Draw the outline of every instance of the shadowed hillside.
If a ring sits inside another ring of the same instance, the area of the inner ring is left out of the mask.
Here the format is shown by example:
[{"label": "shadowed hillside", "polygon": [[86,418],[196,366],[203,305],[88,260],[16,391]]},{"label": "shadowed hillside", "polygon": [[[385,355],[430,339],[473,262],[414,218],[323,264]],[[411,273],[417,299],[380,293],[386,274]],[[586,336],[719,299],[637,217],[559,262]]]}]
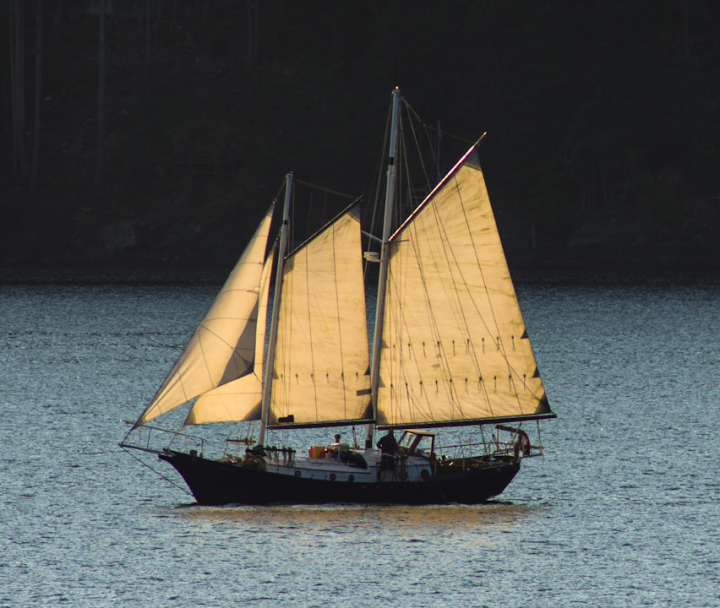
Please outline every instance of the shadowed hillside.
[{"label": "shadowed hillside", "polygon": [[[458,135],[472,141],[487,131],[480,153],[510,262],[528,266],[611,266],[666,267],[687,263],[708,266],[720,259],[720,124],[718,120],[720,45],[718,7],[711,0],[570,1],[343,1],[150,1],[109,2],[105,26],[105,81],[103,169],[98,177],[99,1],[44,0],[39,33],[36,2],[24,2],[21,22],[14,2],[1,8],[0,26],[23,36],[0,50],[3,69],[0,180],[4,217],[0,230],[0,265],[95,264],[149,265],[209,260],[223,267],[236,257],[289,170],[307,181],[355,195],[370,191],[378,174],[390,91],[397,84],[422,120],[445,131],[440,148],[449,155]],[[38,126],[35,122],[36,41],[43,42]],[[36,180],[30,176],[36,131],[38,151]],[[20,105],[25,110],[21,130],[16,125]],[[25,75],[18,101],[18,69]],[[26,54],[19,69],[18,49]]]}]

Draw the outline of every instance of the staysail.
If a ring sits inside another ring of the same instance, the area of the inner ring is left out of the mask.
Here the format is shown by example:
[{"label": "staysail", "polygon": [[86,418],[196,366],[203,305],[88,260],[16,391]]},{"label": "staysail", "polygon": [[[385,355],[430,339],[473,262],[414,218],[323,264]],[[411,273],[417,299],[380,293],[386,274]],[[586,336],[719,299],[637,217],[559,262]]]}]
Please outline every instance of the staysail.
[{"label": "staysail", "polygon": [[259,295],[255,345],[255,358],[252,371],[246,375],[218,387],[200,396],[192,406],[183,425],[192,425],[208,423],[260,420],[262,396],[262,381],[263,375],[269,289],[274,256],[269,255],[264,265]]},{"label": "staysail", "polygon": [[275,357],[272,373],[272,393],[269,416],[269,426],[313,426],[356,421],[369,422],[367,411],[369,403],[368,346],[363,278],[360,221],[358,208],[356,204],[287,257],[284,266]]},{"label": "staysail", "polygon": [[391,238],[377,403],[377,423],[382,426],[406,426],[427,427],[553,416],[550,412],[509,273],[481,170],[474,160],[474,146],[417,210]]},{"label": "staysail", "polygon": [[188,345],[151,402],[137,421],[135,427],[139,426],[208,391],[250,373],[254,368],[256,357],[256,334],[260,293],[266,249],[273,210],[272,205],[267,214],[209,310],[195,331]]}]

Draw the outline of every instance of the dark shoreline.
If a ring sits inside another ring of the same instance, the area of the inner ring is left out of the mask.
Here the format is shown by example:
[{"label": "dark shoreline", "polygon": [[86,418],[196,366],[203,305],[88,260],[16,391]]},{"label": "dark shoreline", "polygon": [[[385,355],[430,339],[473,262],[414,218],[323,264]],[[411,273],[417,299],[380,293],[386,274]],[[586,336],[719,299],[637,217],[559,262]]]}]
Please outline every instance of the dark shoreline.
[{"label": "dark shoreline", "polygon": [[[19,262],[0,265],[0,285],[33,284],[222,284],[237,260],[225,257],[221,259],[184,256],[177,256],[170,259],[153,258],[99,259],[61,259]],[[628,257],[585,253],[581,255],[547,256],[536,256],[508,252],[508,264],[511,275],[516,283],[526,282],[525,277],[558,275],[570,280],[607,275],[619,278],[631,276],[633,281],[643,276],[652,277],[666,274],[683,275],[690,280],[720,273],[720,253],[657,258],[645,257]]]}]

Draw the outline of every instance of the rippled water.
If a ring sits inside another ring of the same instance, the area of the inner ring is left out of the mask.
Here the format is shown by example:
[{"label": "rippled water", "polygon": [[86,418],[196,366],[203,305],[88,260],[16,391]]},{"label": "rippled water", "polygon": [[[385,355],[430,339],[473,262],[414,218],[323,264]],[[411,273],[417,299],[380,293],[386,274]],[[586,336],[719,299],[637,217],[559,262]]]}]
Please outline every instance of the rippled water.
[{"label": "rippled water", "polygon": [[[518,293],[551,404],[559,419],[541,425],[547,457],[528,461],[501,499],[483,506],[357,506],[210,508],[193,507],[191,498],[116,447],[127,427],[153,395],[216,291],[218,284],[132,283],[74,282],[72,275],[53,285],[22,280],[0,286],[0,442],[0,606],[319,606],[537,606],[720,606],[720,485],[717,432],[720,421],[720,347],[718,343],[720,276],[573,276],[530,274],[518,278]],[[168,465],[160,471],[178,481]]]}]

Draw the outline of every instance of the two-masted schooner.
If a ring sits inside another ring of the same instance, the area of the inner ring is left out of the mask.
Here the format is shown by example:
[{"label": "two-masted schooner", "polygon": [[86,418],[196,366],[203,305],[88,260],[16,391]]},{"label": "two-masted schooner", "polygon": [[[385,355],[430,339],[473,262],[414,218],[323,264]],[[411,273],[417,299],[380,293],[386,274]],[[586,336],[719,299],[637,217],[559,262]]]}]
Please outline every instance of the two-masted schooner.
[{"label": "two-masted schooner", "polygon": [[[289,221],[294,177],[286,176],[281,225],[274,243],[269,242],[274,208],[270,208],[233,271],[172,370],[121,446],[154,452],[177,469],[199,504],[340,503],[479,503],[502,492],[518,472],[522,458],[540,454],[542,449],[521,427],[522,423],[552,417],[508,269],[474,144],[397,229],[392,226],[400,97],[398,89],[393,92],[382,235],[370,237],[380,251],[364,253],[359,208],[353,204],[305,242],[290,250]],[[232,440],[219,457],[208,457],[186,432],[173,431],[171,443],[155,449],[146,439],[156,427],[148,423],[184,404],[190,405],[182,426],[249,421],[256,425],[256,437]],[[362,438],[351,443],[276,447],[269,445],[268,434],[275,430],[342,426],[362,429]],[[372,349],[370,353],[363,269],[364,259],[379,263]],[[439,438],[444,426],[489,429],[474,445],[453,446],[449,455]],[[381,436],[396,432],[377,449]]]}]

